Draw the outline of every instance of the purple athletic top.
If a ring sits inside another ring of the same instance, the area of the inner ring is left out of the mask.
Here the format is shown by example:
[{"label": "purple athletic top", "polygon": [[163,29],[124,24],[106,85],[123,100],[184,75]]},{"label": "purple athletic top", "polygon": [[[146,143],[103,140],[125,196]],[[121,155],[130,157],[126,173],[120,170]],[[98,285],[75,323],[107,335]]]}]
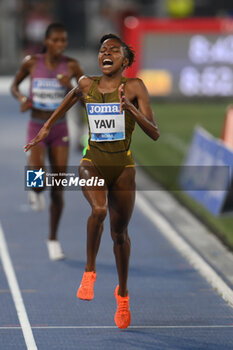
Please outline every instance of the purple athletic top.
[{"label": "purple athletic top", "polygon": [[61,85],[58,80],[57,77],[58,74],[63,74],[68,75],[68,68],[67,61],[68,61],[66,56],[61,56],[61,60],[59,64],[55,69],[51,70],[46,67],[45,60],[45,54],[37,54],[37,60],[33,75],[31,76],[30,95],[30,100],[31,98],[33,108],[46,111],[53,111],[59,106],[67,92],[68,92],[66,87]]}]

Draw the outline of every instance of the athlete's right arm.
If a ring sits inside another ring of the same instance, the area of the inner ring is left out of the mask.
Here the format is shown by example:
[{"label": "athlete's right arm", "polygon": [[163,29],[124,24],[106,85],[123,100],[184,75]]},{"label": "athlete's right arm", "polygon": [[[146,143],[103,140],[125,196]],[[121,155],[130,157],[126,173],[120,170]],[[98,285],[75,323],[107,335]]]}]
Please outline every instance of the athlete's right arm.
[{"label": "athlete's right arm", "polygon": [[76,102],[80,99],[83,99],[90,85],[91,78],[87,77],[81,77],[79,81],[79,84],[68,93],[63,100],[60,105],[53,113],[49,119],[45,122],[43,126],[40,130],[36,137],[32,140],[26,145],[25,144],[24,151],[26,152],[32,147],[39,143],[41,141],[48,136],[50,129],[55,122],[61,117],[65,115],[65,114],[74,104]]},{"label": "athlete's right arm", "polygon": [[65,97],[59,106],[53,113],[49,119],[45,122],[44,127],[50,129],[53,124],[61,117],[65,115],[65,114],[79,99],[83,100],[84,96],[86,95],[86,91],[87,91],[90,85],[90,79],[92,82],[92,79],[88,77],[84,76],[83,76],[78,80],[78,85],[71,90]]},{"label": "athlete's right arm", "polygon": [[21,112],[23,112],[30,108],[31,108],[31,102],[28,97],[27,97],[20,92],[19,87],[20,83],[28,76],[31,74],[31,70],[35,62],[35,56],[26,56],[19,70],[16,74],[15,76],[12,84],[10,90],[12,94],[19,102],[21,106]]}]

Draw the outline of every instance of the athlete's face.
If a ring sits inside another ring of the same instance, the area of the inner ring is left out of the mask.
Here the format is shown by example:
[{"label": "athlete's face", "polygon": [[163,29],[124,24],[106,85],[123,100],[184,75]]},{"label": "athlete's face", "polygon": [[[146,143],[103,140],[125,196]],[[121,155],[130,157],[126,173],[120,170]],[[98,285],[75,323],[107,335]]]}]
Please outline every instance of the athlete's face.
[{"label": "athlete's face", "polygon": [[66,48],[67,46],[67,34],[65,31],[61,30],[53,30],[50,34],[48,38],[45,39],[45,43],[47,50],[51,55],[58,56],[62,54]]},{"label": "athlete's face", "polygon": [[103,43],[99,51],[98,59],[99,61],[99,65],[101,69],[104,74],[112,74],[118,70],[122,71],[127,65],[128,64],[128,60],[125,56],[125,54],[124,49],[119,41],[115,39],[108,39],[103,42]]}]

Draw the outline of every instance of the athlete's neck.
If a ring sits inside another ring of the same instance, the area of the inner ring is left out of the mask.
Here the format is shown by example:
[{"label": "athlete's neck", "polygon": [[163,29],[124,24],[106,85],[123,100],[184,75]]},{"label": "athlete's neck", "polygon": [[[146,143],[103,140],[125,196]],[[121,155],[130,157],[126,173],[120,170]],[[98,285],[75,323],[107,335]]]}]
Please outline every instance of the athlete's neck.
[{"label": "athlete's neck", "polygon": [[100,92],[105,93],[113,92],[114,91],[120,86],[121,82],[122,76],[118,74],[118,75],[114,76],[116,77],[111,76],[103,75],[100,80],[98,88]]},{"label": "athlete's neck", "polygon": [[61,59],[61,55],[52,55],[48,52],[47,51],[45,55],[45,59],[46,65],[50,68],[54,68],[60,63]]}]

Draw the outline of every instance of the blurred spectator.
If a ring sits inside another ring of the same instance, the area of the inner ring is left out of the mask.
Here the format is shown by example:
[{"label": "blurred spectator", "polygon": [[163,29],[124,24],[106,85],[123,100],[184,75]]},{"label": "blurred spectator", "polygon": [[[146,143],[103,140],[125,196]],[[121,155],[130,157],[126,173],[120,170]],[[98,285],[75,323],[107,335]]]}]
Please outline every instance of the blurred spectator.
[{"label": "blurred spectator", "polygon": [[170,16],[174,18],[183,18],[192,16],[194,14],[195,4],[194,0],[167,0],[167,11]]},{"label": "blurred spectator", "polygon": [[88,42],[92,47],[96,46],[96,42],[99,42],[100,37],[107,33],[114,33],[120,36],[122,35],[123,24],[125,17],[130,16],[137,16],[139,12],[139,6],[136,1],[128,0],[113,0],[93,1],[89,0],[87,2],[89,18],[87,24]]},{"label": "blurred spectator", "polygon": [[100,2],[97,0],[66,0],[68,1],[62,0],[53,0],[54,4],[54,9],[53,13],[56,13],[57,18],[65,25],[69,34],[69,48],[73,50],[74,49],[82,49],[87,45],[86,38],[86,31],[89,20],[95,15],[91,9],[92,3]]},{"label": "blurred spectator", "polygon": [[29,4],[29,9],[26,15],[24,29],[24,44],[25,54],[32,54],[37,53],[41,51],[43,47],[43,41],[46,29],[48,26],[54,19],[51,14],[51,10],[50,6],[48,2],[42,1],[37,1]]},{"label": "blurred spectator", "polygon": [[99,45],[99,38],[103,36],[104,34],[109,33],[117,33],[116,22],[115,18],[112,15],[112,9],[107,6],[106,6],[105,2],[101,3],[98,1],[89,1],[88,6],[88,12],[90,16],[87,25],[87,39],[88,45],[92,47],[93,48],[97,49],[96,45],[100,46]]},{"label": "blurred spectator", "polygon": [[220,16],[232,16],[233,14],[233,9],[232,0],[221,0],[223,1],[215,0],[195,0],[195,8],[196,6],[195,12],[195,16],[201,17]]},{"label": "blurred spectator", "polygon": [[110,20],[111,18],[112,24],[113,22],[115,23],[116,31],[118,35],[122,36],[122,32],[124,21],[125,18],[129,16],[138,16],[140,13],[139,9],[139,5],[136,1],[130,0],[105,0],[105,8],[109,9],[108,10],[108,15]]}]

